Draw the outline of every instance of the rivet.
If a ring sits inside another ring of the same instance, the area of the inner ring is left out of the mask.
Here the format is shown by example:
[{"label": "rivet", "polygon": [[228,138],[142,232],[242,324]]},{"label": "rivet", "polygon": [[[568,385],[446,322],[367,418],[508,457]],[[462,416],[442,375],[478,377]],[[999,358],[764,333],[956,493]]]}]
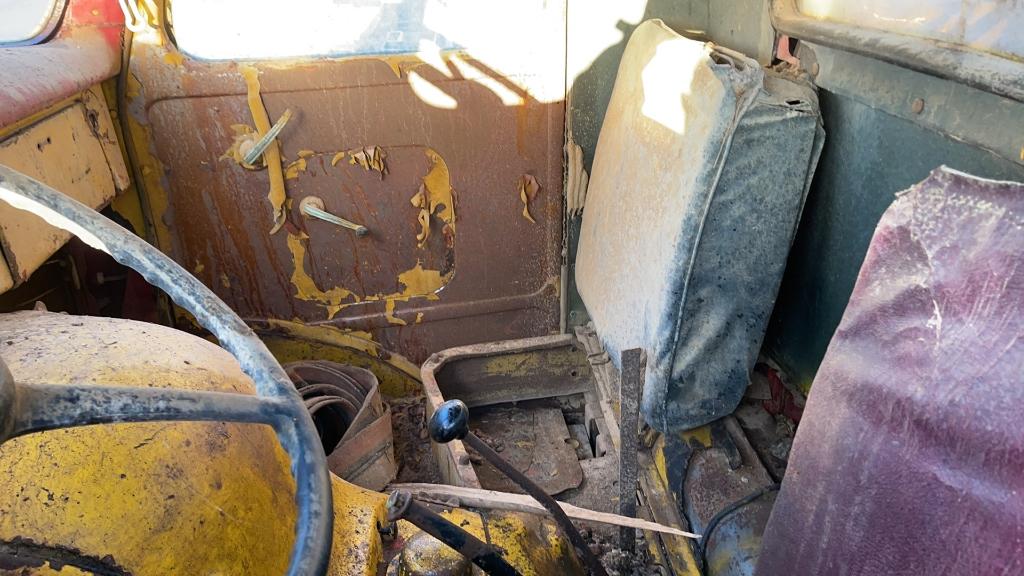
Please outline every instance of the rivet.
[{"label": "rivet", "polygon": [[920,114],[924,110],[925,102],[922,98],[917,98],[912,101],[911,109],[914,114]]},{"label": "rivet", "polygon": [[816,62],[814,62],[811,67],[811,72],[812,76],[816,77],[819,75],[820,69],[820,65]]}]

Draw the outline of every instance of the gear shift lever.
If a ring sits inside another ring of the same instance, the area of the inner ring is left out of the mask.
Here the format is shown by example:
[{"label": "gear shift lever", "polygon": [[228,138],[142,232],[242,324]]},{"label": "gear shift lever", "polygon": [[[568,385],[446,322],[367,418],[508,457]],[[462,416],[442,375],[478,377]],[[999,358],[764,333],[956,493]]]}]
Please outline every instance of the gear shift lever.
[{"label": "gear shift lever", "polygon": [[557,502],[538,485],[505,460],[501,456],[469,430],[469,410],[465,403],[458,399],[446,401],[436,409],[428,424],[428,431],[432,440],[438,443],[447,443],[456,439],[463,440],[496,468],[519,486],[548,510],[565,533],[579,556],[584,562],[591,576],[607,576],[605,569]]}]

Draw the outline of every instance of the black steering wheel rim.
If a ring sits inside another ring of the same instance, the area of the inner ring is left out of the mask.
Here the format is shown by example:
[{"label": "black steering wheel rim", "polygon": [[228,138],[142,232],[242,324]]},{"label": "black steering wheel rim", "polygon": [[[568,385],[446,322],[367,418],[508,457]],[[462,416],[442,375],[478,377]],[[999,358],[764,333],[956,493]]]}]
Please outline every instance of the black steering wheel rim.
[{"label": "black steering wheel rim", "polygon": [[[142,275],[149,283],[165,292],[177,305],[194,315],[199,324],[211,332],[225,350],[232,354],[255,385],[257,396],[144,388],[74,387],[15,384],[4,367],[0,374],[0,405],[11,411],[15,394],[22,407],[65,401],[70,410],[66,413],[56,410],[47,418],[31,414],[0,414],[0,442],[35,431],[99,423],[164,420],[186,420],[258,422],[271,425],[291,461],[291,472],[296,484],[296,534],[287,572],[288,576],[312,576],[326,573],[332,544],[333,512],[330,480],[326,459],[315,427],[300,396],[282,367],[252,330],[217,295],[165,254],[85,205],[40,182],[0,164],[0,200],[41,217],[50,224],[67,231]],[[90,402],[83,413],[81,394],[88,394]],[[77,395],[68,403],[68,391]]]}]

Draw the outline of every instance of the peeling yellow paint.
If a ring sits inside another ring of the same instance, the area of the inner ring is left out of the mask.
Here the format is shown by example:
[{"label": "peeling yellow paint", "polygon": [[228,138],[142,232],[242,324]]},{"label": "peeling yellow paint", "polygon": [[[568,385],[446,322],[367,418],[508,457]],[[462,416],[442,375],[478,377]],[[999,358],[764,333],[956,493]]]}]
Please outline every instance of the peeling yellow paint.
[{"label": "peeling yellow paint", "polygon": [[404,286],[402,293],[391,295],[390,297],[421,295],[425,296],[429,300],[436,300],[440,297],[435,293],[445,285],[445,279],[438,270],[423,269],[421,262],[417,261],[416,265],[411,269],[404,272],[398,275],[398,282]]},{"label": "peeling yellow paint", "polygon": [[364,367],[374,372],[380,381],[381,391],[389,397],[404,397],[422,394],[419,366],[396,352],[390,351],[374,340],[371,334],[365,331],[343,330],[333,326],[311,326],[302,324],[300,319],[292,321],[269,319],[264,321],[265,325],[257,324],[254,329],[278,360],[283,363],[313,359],[329,360]]},{"label": "peeling yellow paint", "polygon": [[195,265],[193,269],[193,275],[197,275],[203,272],[206,266],[199,261],[197,259]]},{"label": "peeling yellow paint", "polygon": [[300,172],[306,171],[307,166],[307,160],[304,158],[300,158],[289,163],[285,169],[285,180],[297,179]]},{"label": "peeling yellow paint", "polygon": [[397,55],[381,56],[374,58],[387,64],[397,78],[402,78],[404,70],[406,72],[424,64],[424,62],[417,55]]},{"label": "peeling yellow paint", "polygon": [[399,318],[394,315],[396,300],[394,299],[387,299],[385,305],[385,315],[387,319],[390,324],[401,325],[408,325],[405,321]]},{"label": "peeling yellow paint", "polygon": [[433,165],[423,180],[428,196],[431,213],[439,217],[451,231],[454,235],[455,227],[455,217],[454,192],[451,186],[450,174],[446,162],[437,152],[429,148],[425,152]]},{"label": "peeling yellow paint", "polygon": [[421,228],[416,235],[416,239],[418,243],[418,247],[423,248],[429,238],[430,232],[430,213],[425,184],[421,183],[420,187],[416,194],[410,200],[411,204],[418,209],[417,220]]},{"label": "peeling yellow paint", "polygon": [[[153,227],[158,247],[165,253],[170,253],[173,249],[172,236],[165,219],[169,205],[169,196],[163,185],[163,177],[165,173],[162,163],[158,160],[152,148],[153,142],[149,125],[142,119],[131,112],[132,106],[122,112],[126,115],[128,130],[126,145],[132,147],[142,181],[139,191],[140,196],[144,195],[148,201],[149,219]],[[126,95],[132,104],[141,96],[142,88],[137,78],[130,72],[127,76]]]},{"label": "peeling yellow paint", "polygon": [[233,141],[227,150],[220,156],[219,160],[232,160],[244,167],[251,168],[257,168],[254,166],[245,164],[244,157],[253,147],[259,139],[257,132],[250,126],[242,124],[235,124],[230,126],[231,130],[234,132]]},{"label": "peeling yellow paint", "polygon": [[220,280],[221,284],[224,288],[229,288],[231,287],[231,283],[229,278],[226,273],[221,272],[220,276]]},{"label": "peeling yellow paint", "polygon": [[532,216],[529,211],[529,202],[533,200],[540,188],[535,178],[531,175],[527,174],[520,177],[518,185],[518,191],[520,199],[523,204],[522,216],[532,223],[536,224],[536,220]]},{"label": "peeling yellow paint", "polygon": [[421,229],[416,236],[419,248],[424,248],[430,236],[430,216],[435,213],[442,221],[448,234],[454,237],[455,227],[454,194],[450,182],[450,174],[446,164],[441,156],[431,149],[427,149],[425,153],[431,161],[431,168],[424,178],[418,191],[409,201],[418,210],[417,219]]},{"label": "peeling yellow paint", "polygon": [[418,312],[415,319],[414,324],[420,324],[422,321],[424,316],[423,312]]},{"label": "peeling yellow paint", "polygon": [[173,66],[179,67],[183,65],[184,61],[184,57],[182,53],[175,51],[169,51],[164,54],[163,59],[164,62]]},{"label": "peeling yellow paint", "polygon": [[328,317],[333,318],[340,309],[344,307],[342,303],[349,299],[348,305],[359,302],[358,296],[343,287],[335,287],[327,291],[321,290],[306,272],[304,267],[306,248],[302,241],[309,238],[304,233],[300,236],[289,233],[287,239],[288,247],[292,255],[294,266],[291,281],[296,290],[296,297],[303,300],[316,302],[324,307],[328,312]]},{"label": "peeling yellow paint", "polygon": [[[281,165],[281,154],[277,140],[271,142],[264,152],[270,183],[268,198],[271,204],[274,221],[273,228],[269,231],[272,235],[279,230],[285,222],[286,214],[284,207],[286,196],[283,171]],[[260,94],[259,70],[249,65],[243,65],[239,68],[247,87],[247,101],[259,136],[261,137],[270,130],[271,124]]]},{"label": "peeling yellow paint", "polygon": [[[349,164],[353,165],[357,165],[368,171],[376,171],[380,173],[382,179],[388,172],[386,161],[387,153],[379,146],[370,146],[346,151],[345,154],[349,155]],[[335,165],[334,160],[331,165]],[[337,159],[337,154],[334,158]]]},{"label": "peeling yellow paint", "polygon": [[[306,244],[308,236],[303,233],[299,235],[288,233],[287,244],[293,260],[291,282],[295,289],[295,298],[321,305],[327,312],[330,320],[341,310],[352,305],[367,302],[385,301],[385,316],[391,324],[406,326],[407,322],[394,315],[398,301],[406,302],[413,298],[440,299],[437,293],[451,278],[454,271],[443,274],[438,270],[425,269],[419,259],[414,267],[399,274],[396,279],[399,286],[398,291],[386,294],[381,293],[362,297],[341,285],[327,290],[320,289],[305,270]],[[436,215],[443,223],[447,238],[453,241],[455,230],[454,192],[450,184],[450,176],[447,165],[437,152],[427,148],[425,152],[431,163],[430,170],[423,178],[420,190],[411,202],[420,210],[424,225],[424,239],[429,232],[430,215]],[[339,152],[332,157],[333,166],[350,152]],[[316,154],[310,151],[302,151],[300,159]],[[422,321],[422,314],[417,314],[416,324]]]},{"label": "peeling yellow paint", "polygon": [[407,301],[414,297],[421,297],[430,300],[440,299],[436,292],[442,288],[449,277],[443,277],[438,270],[424,269],[420,261],[411,269],[399,274],[397,279],[401,289],[396,293],[371,295],[361,298],[356,294],[345,288],[340,286],[325,290],[320,289],[304,268],[306,248],[303,242],[309,238],[304,234],[299,235],[289,234],[287,240],[289,250],[292,255],[294,266],[291,281],[296,290],[295,298],[319,304],[328,312],[328,319],[333,318],[341,309],[363,302],[385,301],[386,312],[389,322],[396,324],[406,323],[394,316],[395,301]]},{"label": "peeling yellow paint", "polygon": [[287,165],[285,169],[285,179],[297,179],[299,174],[307,169],[307,159],[317,154],[311,150],[300,150],[298,153],[298,158]]}]

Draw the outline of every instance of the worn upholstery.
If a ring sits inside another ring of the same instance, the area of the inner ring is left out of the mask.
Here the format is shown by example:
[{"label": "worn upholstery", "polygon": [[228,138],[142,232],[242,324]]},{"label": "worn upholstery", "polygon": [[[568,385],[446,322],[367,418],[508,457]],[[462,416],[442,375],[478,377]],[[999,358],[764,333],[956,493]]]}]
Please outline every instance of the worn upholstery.
[{"label": "worn upholstery", "polygon": [[787,472],[765,532],[757,573],[761,576],[819,574],[855,575],[1024,574],[1024,435],[1021,431],[1024,401],[1024,184],[984,180],[942,168],[895,199],[878,224],[850,300],[817,374],[790,456]]},{"label": "worn upholstery", "polygon": [[732,412],[741,398],[765,331],[823,136],[815,91],[808,84],[762,69],[755,61],[731,51],[682,37],[657,20],[642,23],[632,35],[623,56],[598,143],[583,219],[576,263],[576,283],[600,338],[616,366],[622,351],[641,346],[648,355],[642,410],[649,424],[663,431],[694,428]]}]

